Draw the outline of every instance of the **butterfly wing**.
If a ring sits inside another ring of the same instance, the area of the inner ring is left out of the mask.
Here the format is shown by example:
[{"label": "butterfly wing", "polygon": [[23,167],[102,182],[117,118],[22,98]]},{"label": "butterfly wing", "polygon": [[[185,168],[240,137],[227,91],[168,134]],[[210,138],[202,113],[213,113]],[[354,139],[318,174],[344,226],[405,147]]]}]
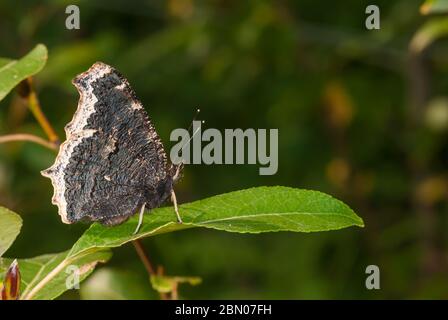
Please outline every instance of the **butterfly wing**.
[{"label": "butterfly wing", "polygon": [[141,103],[137,99],[127,80],[113,68],[103,63],[96,63],[86,72],[79,75],[73,81],[80,94],[78,108],[72,120],[66,127],[67,140],[62,144],[54,165],[41,173],[51,179],[55,190],[52,202],[57,205],[63,222],[72,223],[82,220],[97,221],[112,225],[123,222],[132,215],[145,203],[147,208],[158,207],[167,197],[172,187],[172,167],[168,162],[162,143]]}]

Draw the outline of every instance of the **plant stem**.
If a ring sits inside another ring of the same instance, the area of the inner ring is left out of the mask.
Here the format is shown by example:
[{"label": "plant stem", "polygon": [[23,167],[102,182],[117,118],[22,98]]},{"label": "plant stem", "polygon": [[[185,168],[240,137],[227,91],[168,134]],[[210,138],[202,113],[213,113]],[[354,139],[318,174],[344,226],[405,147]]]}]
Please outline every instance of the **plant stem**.
[{"label": "plant stem", "polygon": [[23,134],[12,134],[8,135],[0,136],[0,143],[10,142],[17,141],[27,141],[36,143],[41,145],[49,149],[53,150],[57,150],[57,144],[53,142],[50,142],[40,137],[34,135],[28,134]]},{"label": "plant stem", "polygon": [[145,267],[149,275],[156,275],[148,256],[144,250],[143,246],[140,241],[141,240],[133,240],[132,243],[138,255]]},{"label": "plant stem", "polygon": [[[143,246],[140,240],[136,239],[138,240],[131,241],[137,253],[145,267],[150,277],[151,276],[162,275],[163,271],[162,270],[162,274],[156,273],[150,261],[148,256],[145,251]],[[159,292],[161,300],[167,300],[167,296],[165,293]]]},{"label": "plant stem", "polygon": [[59,138],[51,125],[42,111],[40,103],[36,93],[33,86],[31,76],[25,80],[23,84],[27,86],[26,91],[25,89],[26,94],[22,96],[27,100],[29,108],[40,125],[41,126],[51,142],[55,144],[59,144]]},{"label": "plant stem", "polygon": [[[434,203],[425,202],[418,197],[413,197],[412,202],[413,209],[417,216],[419,226],[419,240],[422,247],[420,255],[420,271],[422,275],[419,279],[420,285],[424,285],[427,280],[433,275],[444,269],[445,260],[443,252],[440,251],[437,244],[438,232],[438,218]],[[424,126],[422,120],[426,112],[431,94],[431,69],[422,51],[413,50],[410,46],[408,61],[408,96],[410,109],[407,130],[410,132],[415,132]],[[417,194],[419,186],[434,173],[431,165],[434,157],[425,157],[423,161],[413,149],[409,153],[408,158],[409,166],[411,173],[413,185],[413,194]]]}]

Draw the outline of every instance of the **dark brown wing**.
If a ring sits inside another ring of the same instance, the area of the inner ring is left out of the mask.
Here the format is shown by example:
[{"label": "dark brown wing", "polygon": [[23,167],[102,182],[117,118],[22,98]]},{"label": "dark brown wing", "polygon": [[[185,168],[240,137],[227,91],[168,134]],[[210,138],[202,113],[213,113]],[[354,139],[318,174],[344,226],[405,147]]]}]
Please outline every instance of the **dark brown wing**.
[{"label": "dark brown wing", "polygon": [[41,173],[51,178],[55,191],[53,202],[57,205],[63,222],[72,223],[82,220],[99,221],[106,224],[119,224],[135,213],[144,202],[149,209],[157,206],[167,198],[165,190],[172,188],[172,169],[168,162],[162,143],[141,103],[137,99],[127,80],[113,68],[103,63],[96,63],[86,72],[75,78],[73,82],[81,96],[74,118],[66,127],[67,139],[62,145],[54,165]]}]

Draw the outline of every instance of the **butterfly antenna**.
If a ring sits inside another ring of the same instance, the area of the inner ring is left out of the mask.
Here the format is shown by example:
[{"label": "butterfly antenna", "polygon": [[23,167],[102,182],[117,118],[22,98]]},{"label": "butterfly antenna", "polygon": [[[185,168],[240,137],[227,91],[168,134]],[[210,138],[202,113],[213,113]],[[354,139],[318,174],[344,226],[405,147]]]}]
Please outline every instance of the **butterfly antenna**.
[{"label": "butterfly antenna", "polygon": [[[187,131],[189,133],[192,128],[193,124],[197,117],[200,112],[200,109],[197,109],[192,121]],[[181,149],[182,149],[187,145],[189,144],[192,139],[193,139],[196,134],[200,129],[200,127],[195,130],[195,131],[185,144],[183,145]],[[200,122],[203,124],[206,122],[203,120]]]},{"label": "butterfly antenna", "polygon": [[[176,214],[178,223],[182,224],[183,222],[179,213],[178,207],[177,200],[174,190],[171,190],[171,201],[172,201],[174,205],[174,209]],[[189,127],[187,131],[189,133],[193,126],[195,120],[200,112],[200,109],[198,108]],[[179,176],[182,165],[182,161],[177,167],[176,172],[173,178],[173,180],[177,180],[178,176]],[[182,149],[187,145],[189,144],[196,134],[200,129],[200,127],[196,129],[196,130],[189,139],[182,147],[181,149]],[[204,122],[206,121],[201,121],[202,124],[206,123]]]},{"label": "butterfly antenna", "polygon": [[[200,126],[199,129],[198,127],[190,138],[182,147],[182,148],[189,144],[190,142],[199,131],[200,130]],[[206,122],[203,120],[200,122],[203,124]]]},{"label": "butterfly antenna", "polygon": [[198,114],[200,113],[200,109],[198,109],[200,108],[196,109],[196,112],[189,127],[187,131],[188,131],[189,133],[192,128],[194,122],[197,118]]},{"label": "butterfly antenna", "polygon": [[[173,202],[174,206],[174,211],[176,212],[177,220],[178,223],[183,223],[179,213],[179,209],[177,205],[177,202],[176,195],[172,189],[171,192],[171,201]],[[193,123],[195,122],[198,115],[201,110],[202,109],[196,109],[196,112],[187,131],[189,133],[192,127],[193,127]],[[199,131],[201,129],[200,127],[196,129],[196,130],[182,147],[181,149],[183,149],[186,145],[190,143],[190,142]],[[174,176],[173,180],[177,179],[180,173],[180,169],[182,165],[182,162],[177,168],[176,173]],[[203,121],[202,119],[201,123],[205,123],[204,119]]]}]

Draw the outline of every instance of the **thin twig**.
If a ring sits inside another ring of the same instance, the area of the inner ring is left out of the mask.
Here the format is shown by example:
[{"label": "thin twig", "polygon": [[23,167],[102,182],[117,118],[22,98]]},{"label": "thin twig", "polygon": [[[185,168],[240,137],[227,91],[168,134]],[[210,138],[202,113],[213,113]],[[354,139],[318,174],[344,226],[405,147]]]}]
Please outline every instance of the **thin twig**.
[{"label": "thin twig", "polygon": [[[155,271],[149,259],[148,255],[147,255],[141,242],[137,238],[137,240],[132,241],[132,243],[137,253],[145,267],[150,277],[151,276],[155,276],[159,275],[159,276],[163,275],[163,269],[158,268],[157,273]],[[160,297],[163,300],[167,300],[168,298],[166,294],[159,291]]]},{"label": "thin twig", "polygon": [[0,136],[0,143],[10,142],[17,141],[27,141],[36,143],[41,145],[49,149],[53,150],[57,150],[58,147],[56,143],[50,142],[40,137],[34,135],[22,133],[20,134],[12,134],[8,135]]},{"label": "thin twig", "polygon": [[26,99],[28,103],[29,108],[40,125],[43,129],[47,136],[50,142],[58,144],[59,142],[59,138],[55,131],[51,125],[42,111],[40,103],[36,93],[33,86],[31,76],[22,82],[23,86],[27,86],[26,90],[22,90],[27,94],[23,95],[22,93],[22,97]]},{"label": "thin twig", "polygon": [[[412,201],[412,205],[417,217],[419,225],[419,238],[422,249],[420,257],[420,271],[422,275],[419,279],[420,285],[424,285],[430,276],[442,270],[445,259],[443,254],[439,249],[436,242],[438,235],[437,216],[435,207],[433,203],[425,203],[420,197],[413,197]],[[423,116],[426,112],[431,94],[431,70],[430,65],[425,55],[425,50],[411,50],[415,48],[410,46],[410,50],[408,60],[408,89],[410,112],[407,127],[407,131],[414,131],[422,127],[422,120]],[[426,157],[424,161],[417,157],[414,152],[410,152],[408,158],[412,179],[414,194],[417,194],[419,186],[432,174],[431,162],[434,157]]]},{"label": "thin twig", "polygon": [[143,246],[140,241],[141,240],[133,240],[132,243],[137,253],[145,267],[149,275],[153,276],[156,275],[148,256],[144,250]]}]

